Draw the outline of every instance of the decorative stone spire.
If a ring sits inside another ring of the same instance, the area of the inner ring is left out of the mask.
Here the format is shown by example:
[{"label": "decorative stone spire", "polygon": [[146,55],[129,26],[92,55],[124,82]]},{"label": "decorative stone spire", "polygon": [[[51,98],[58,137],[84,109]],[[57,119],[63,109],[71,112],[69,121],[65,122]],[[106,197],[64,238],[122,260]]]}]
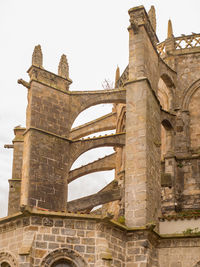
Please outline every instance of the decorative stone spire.
[{"label": "decorative stone spire", "polygon": [[155,7],[152,5],[148,13],[149,19],[154,30],[155,33],[156,31],[156,16]]},{"label": "decorative stone spire", "polygon": [[69,79],[69,68],[67,60],[66,55],[63,54],[61,57],[58,68],[58,75],[66,79]]},{"label": "decorative stone spire", "polygon": [[43,57],[41,47],[42,46],[39,45],[35,46],[32,56],[32,65],[37,66],[35,67],[43,68]]},{"label": "decorative stone spire", "polygon": [[120,77],[120,70],[118,66],[117,66],[115,78],[115,89],[117,87],[117,83]]},{"label": "decorative stone spire", "polygon": [[167,38],[169,38],[173,37],[173,32],[172,23],[170,19],[168,21],[168,31]]}]

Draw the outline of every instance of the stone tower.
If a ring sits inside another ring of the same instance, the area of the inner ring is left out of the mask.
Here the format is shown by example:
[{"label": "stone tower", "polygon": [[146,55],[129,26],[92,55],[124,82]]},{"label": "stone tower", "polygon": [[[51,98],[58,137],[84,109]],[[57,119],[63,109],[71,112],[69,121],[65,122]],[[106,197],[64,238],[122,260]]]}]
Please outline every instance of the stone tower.
[{"label": "stone tower", "polygon": [[[200,34],[177,37],[173,36],[172,21],[168,23],[167,39],[160,44],[156,35],[156,20],[155,9],[152,5],[148,15],[143,6],[129,9],[130,24],[128,28],[129,40],[129,64],[120,77],[119,67],[116,72],[115,88],[101,91],[70,91],[69,67],[66,56],[62,55],[58,68],[58,75],[43,69],[43,57],[40,45],[35,47],[32,58],[32,65],[28,71],[30,82],[21,80],[17,81],[28,89],[28,104],[26,112],[26,128],[18,127],[14,129],[15,137],[12,145],[4,145],[14,150],[12,178],[9,182],[10,188],[9,197],[8,216],[0,220],[0,266],[39,267],[83,266],[144,267],[183,267],[200,265],[200,149],[199,107],[200,99]],[[96,194],[69,202],[67,196],[69,183],[88,173],[115,169],[115,179],[108,185]],[[107,115],[75,128],[72,125],[77,116],[86,109],[101,103],[114,103],[113,111]],[[115,153],[71,171],[72,165],[80,155],[92,148],[114,146]],[[86,137],[91,134],[116,129],[116,134],[90,138]],[[103,205],[99,213],[92,211],[97,205]]]}]

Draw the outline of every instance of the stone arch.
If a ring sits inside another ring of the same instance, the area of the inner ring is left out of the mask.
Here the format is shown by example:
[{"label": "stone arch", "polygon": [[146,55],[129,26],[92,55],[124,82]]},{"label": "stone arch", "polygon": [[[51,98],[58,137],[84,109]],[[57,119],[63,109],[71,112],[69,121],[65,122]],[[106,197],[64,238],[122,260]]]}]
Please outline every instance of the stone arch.
[{"label": "stone arch", "polygon": [[[69,184],[71,182],[82,176],[97,172],[106,171],[115,169],[116,165],[116,153],[111,153],[113,154],[105,155],[105,156],[88,163],[84,165],[74,169],[69,172],[68,181]],[[83,153],[82,155],[84,155]]]},{"label": "stone arch", "polygon": [[40,266],[43,267],[53,267],[53,265],[61,260],[65,260],[73,267],[87,267],[88,265],[84,259],[79,253],[74,250],[67,248],[61,248],[63,249],[58,249],[54,250],[48,254],[43,258]]},{"label": "stone arch", "polygon": [[[116,159],[115,178],[121,181],[124,179],[125,161],[125,147],[115,147],[116,155]],[[126,132],[126,105],[124,104],[118,104],[116,107],[117,116],[116,133],[122,132]]]},{"label": "stone arch", "polygon": [[[74,161],[74,165],[72,165],[71,169],[67,176],[68,188],[68,201],[71,201],[73,199],[78,199],[84,197],[88,195],[92,195],[103,189],[106,185],[106,184],[111,182],[114,178],[114,171],[116,162],[115,161],[116,156],[112,147],[100,147],[93,149],[91,149],[82,154]],[[83,193],[80,188],[87,188]]]},{"label": "stone arch", "polygon": [[116,130],[117,133],[121,132],[125,132],[125,128],[126,114],[126,108],[125,104],[119,104],[118,110],[119,109],[117,117],[118,117],[117,121]]},{"label": "stone arch", "polygon": [[189,129],[190,143],[190,147],[195,150],[200,148],[200,130],[199,126],[200,114],[199,107],[200,109],[200,79],[196,81],[190,86],[190,87],[185,90],[183,98],[182,106],[182,110],[185,111],[189,111],[189,125],[188,123]]},{"label": "stone arch", "polygon": [[[116,128],[116,112],[111,112],[88,122],[83,123],[80,125],[71,129],[69,138],[73,140],[74,140],[93,134],[105,131],[115,130]],[[89,110],[87,109],[86,108],[86,113],[82,113],[78,114],[82,116],[79,116],[82,117],[84,116],[80,114],[87,114]]]},{"label": "stone arch", "polygon": [[108,103],[112,104],[117,103],[126,103],[126,90],[124,89],[112,89],[108,90],[90,91],[77,92],[71,92],[70,96],[71,110],[72,114],[70,120],[70,129],[77,116],[83,111],[89,108],[90,107],[100,104]]},{"label": "stone arch", "polygon": [[183,111],[188,110],[190,101],[192,97],[195,93],[200,87],[200,79],[197,80],[190,86],[184,91],[183,95],[183,99],[181,107]]},{"label": "stone arch", "polygon": [[177,73],[168,65],[161,59],[160,58],[159,65],[159,74],[160,78],[164,81],[167,87],[171,88],[175,88],[176,86]]},{"label": "stone arch", "polygon": [[125,133],[120,133],[118,134],[113,134],[109,135],[90,139],[90,138],[82,140],[75,141],[71,144],[70,151],[71,156],[70,159],[69,165],[69,169],[71,169],[72,164],[76,161],[76,159],[84,153],[92,149],[100,147],[120,147],[125,145]]},{"label": "stone arch", "polygon": [[200,129],[199,125],[200,117],[200,109],[199,111],[200,105],[200,90],[196,90],[190,99],[189,106],[188,105],[190,120],[189,126],[190,140],[190,144],[192,149],[200,148]]},{"label": "stone arch", "polygon": [[6,263],[8,264],[12,267],[18,267],[18,263],[17,263],[16,259],[11,253],[2,251],[1,253],[0,251],[0,266],[2,263]]}]

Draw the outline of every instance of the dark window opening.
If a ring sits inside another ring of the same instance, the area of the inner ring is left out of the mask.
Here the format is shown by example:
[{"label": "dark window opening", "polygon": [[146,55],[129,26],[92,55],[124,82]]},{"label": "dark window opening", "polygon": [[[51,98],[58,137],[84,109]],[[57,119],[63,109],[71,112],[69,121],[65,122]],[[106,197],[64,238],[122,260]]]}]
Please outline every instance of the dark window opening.
[{"label": "dark window opening", "polygon": [[73,265],[68,261],[64,260],[60,260],[56,262],[51,266],[54,267],[73,267]]}]

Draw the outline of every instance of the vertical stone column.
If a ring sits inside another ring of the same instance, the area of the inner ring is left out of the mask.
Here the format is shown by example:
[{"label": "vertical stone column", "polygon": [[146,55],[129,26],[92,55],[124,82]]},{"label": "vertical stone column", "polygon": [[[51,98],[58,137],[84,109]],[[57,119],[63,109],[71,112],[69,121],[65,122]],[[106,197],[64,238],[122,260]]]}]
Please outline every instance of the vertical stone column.
[{"label": "vertical stone column", "polygon": [[160,210],[160,204],[161,200],[160,191],[160,171],[161,167],[160,158],[160,147],[161,143],[160,136],[160,106],[155,94],[158,82],[158,71],[156,67],[158,64],[158,56],[155,50],[156,36],[151,26],[145,10],[143,6],[129,10],[131,26],[129,28],[129,80],[126,85],[127,94],[126,105],[126,162],[125,185],[125,222],[128,227],[135,227],[143,226],[148,223],[157,223]]},{"label": "vertical stone column", "polygon": [[20,211],[20,196],[21,186],[22,170],[23,150],[23,145],[24,139],[23,134],[25,130],[26,129],[19,126],[18,126],[14,128],[14,131],[15,137],[13,141],[13,149],[14,147],[13,154],[13,162],[12,175],[12,179],[9,180],[9,192],[8,211],[8,215],[11,215]]},{"label": "vertical stone column", "polygon": [[[45,209],[57,211],[65,211],[67,199],[67,182],[66,175],[68,172],[69,150],[69,141],[67,137],[69,133],[69,96],[67,92],[71,82],[70,80],[47,71],[40,66],[33,65],[28,71],[30,78],[30,88],[28,92],[28,102],[26,124],[26,131],[24,134],[24,149],[23,160],[21,205],[33,206]],[[41,54],[38,51],[37,56]]]}]

